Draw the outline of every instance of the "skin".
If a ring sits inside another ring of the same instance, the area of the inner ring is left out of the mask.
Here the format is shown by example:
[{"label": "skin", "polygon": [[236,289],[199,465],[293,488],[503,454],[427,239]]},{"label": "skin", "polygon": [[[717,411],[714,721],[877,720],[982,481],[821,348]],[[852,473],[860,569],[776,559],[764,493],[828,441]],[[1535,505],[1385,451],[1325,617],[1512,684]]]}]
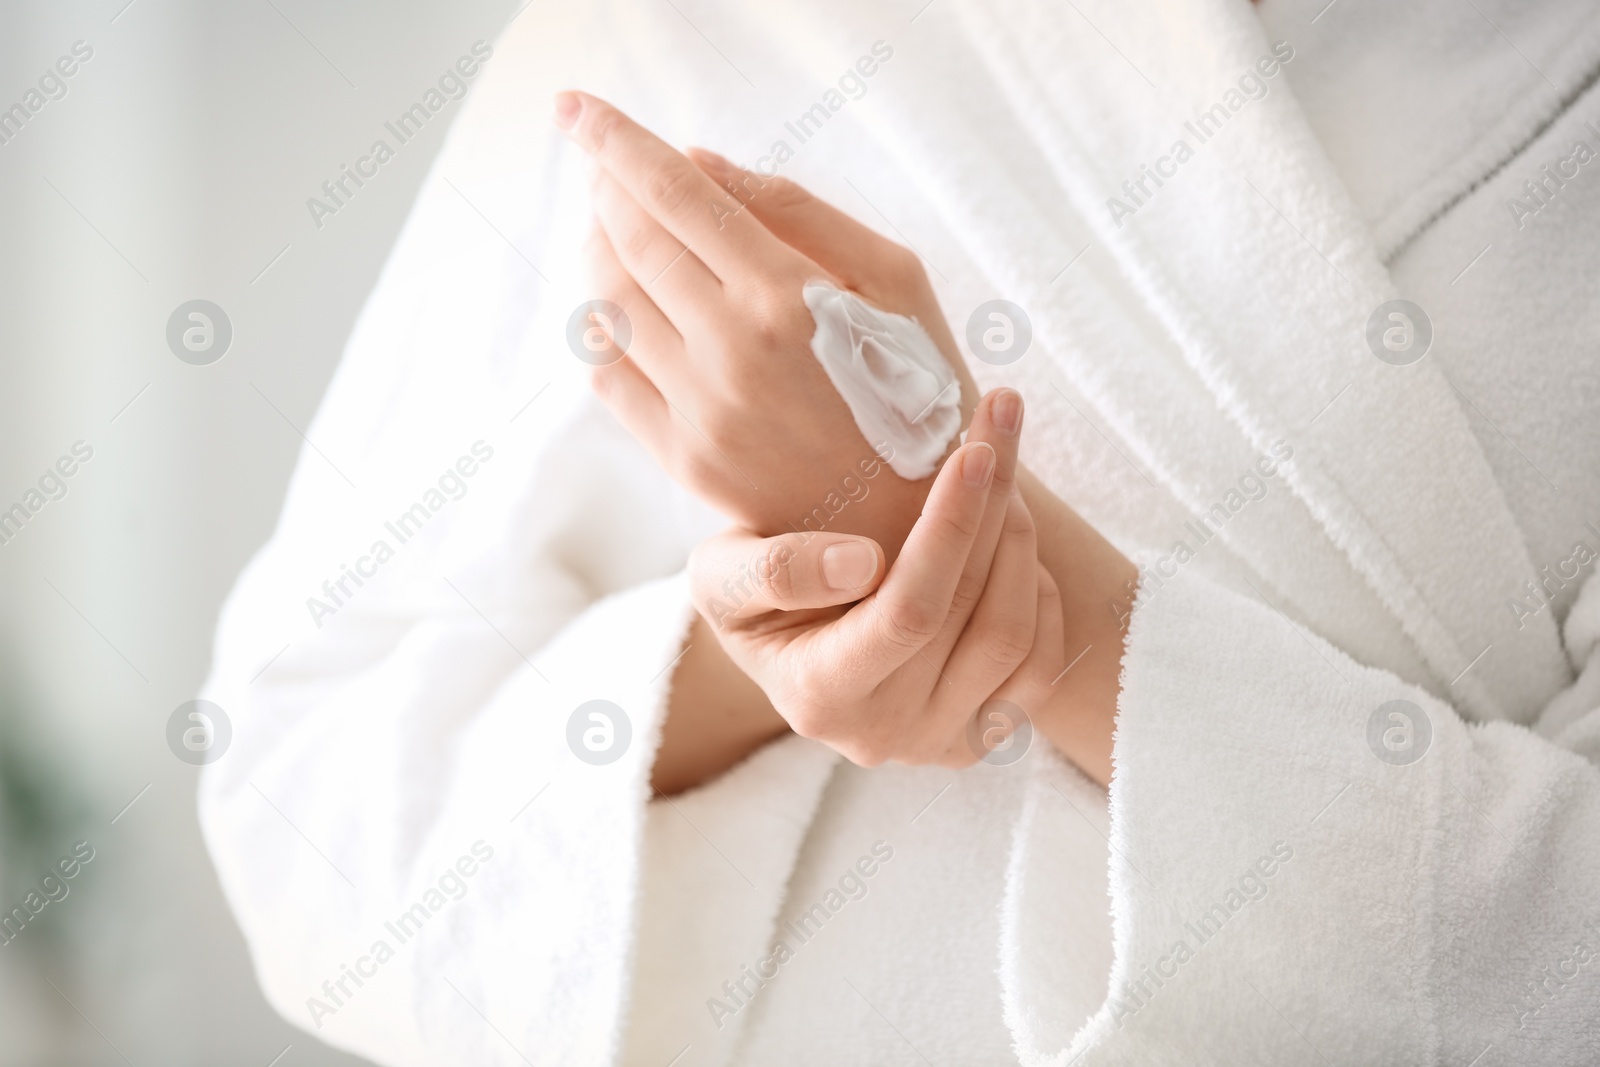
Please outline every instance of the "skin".
[{"label": "skin", "polygon": [[[877,543],[844,534],[789,534],[768,540],[738,529],[709,540],[695,552],[689,569],[697,605],[729,657],[766,692],[775,708],[796,732],[823,741],[864,767],[887,761],[965,767],[983,754],[967,737],[977,710],[990,698],[1036,707],[1059,669],[1061,617],[1054,583],[1038,564],[1033,520],[1014,488],[1015,458],[1021,419],[1020,397],[1008,391],[985,399],[967,442],[945,463],[895,565],[885,568]],[[732,612],[713,610],[707,600],[722,590],[705,583],[755,561],[752,596]],[[846,568],[829,568],[830,557],[852,552]]]},{"label": "skin", "polygon": [[[1137,574],[1132,564],[1016,461],[1023,402],[1013,390],[998,390],[979,402],[917,257],[784,180],[754,176],[707,152],[685,157],[594,96],[558,95],[555,121],[594,158],[597,229],[587,251],[596,293],[622,306],[634,329],[627,356],[593,376],[598,395],[672,476],[737,522],[694,552],[688,569],[700,618],[675,676],[653,783],[668,794],[708,781],[787,729],[818,739],[865,767],[891,761],[962,766],[982,754],[968,739],[989,724],[993,700],[1019,706],[1058,749],[1101,785],[1109,782],[1124,621]],[[800,517],[875,454],[808,349],[813,323],[799,295],[805,281],[821,277],[922,323],[960,376],[970,435],[928,480],[907,482],[886,469],[821,533],[800,533]]]}]

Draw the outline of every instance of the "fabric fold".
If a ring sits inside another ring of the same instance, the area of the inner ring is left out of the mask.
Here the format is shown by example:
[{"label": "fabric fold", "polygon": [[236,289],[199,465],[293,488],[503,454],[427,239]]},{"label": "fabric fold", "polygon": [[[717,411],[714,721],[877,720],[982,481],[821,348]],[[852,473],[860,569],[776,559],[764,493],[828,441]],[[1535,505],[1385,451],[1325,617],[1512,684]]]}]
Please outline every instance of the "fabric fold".
[{"label": "fabric fold", "polygon": [[771,960],[778,914],[798,855],[823,792],[840,757],[818,743],[790,735],[771,744],[719,778],[683,795],[652,801],[646,825],[639,934],[627,1046],[622,1064],[655,1067],[681,1054],[686,1067],[728,1064],[764,982],[777,974]]},{"label": "fabric fold", "polygon": [[[266,760],[219,761],[206,778],[202,823],[228,897],[247,931],[264,990],[285,1017],[334,1045],[386,1062],[422,1064],[465,1057],[476,1062],[604,1062],[620,1040],[648,782],[666,690],[656,673],[678,655],[691,609],[681,575],[614,596],[588,609],[526,663],[506,649],[492,656],[508,669],[480,706],[454,704],[441,692],[406,686],[418,671],[442,678],[469,666],[483,620],[464,612],[408,635],[394,650],[392,666],[346,680],[327,702],[277,702],[271,690],[254,705],[221,685],[209,697],[235,710],[235,745],[243,756],[276,734]],[[573,741],[573,715],[601,699],[619,755],[597,754]],[[415,780],[434,779],[437,800],[423,808],[412,787]],[[635,665],[627,671],[610,668],[620,639]],[[454,728],[421,729],[428,718],[454,720]],[[362,985],[343,981],[350,968],[367,974]],[[493,1018],[503,1038],[472,1021]],[[281,861],[304,848],[302,862]]]},{"label": "fabric fold", "polygon": [[[1369,318],[1396,294],[1359,219],[1288,90],[1269,94],[1238,113],[1132,220],[1111,219],[1107,195],[1164,143],[1151,143],[1151,130],[1183,131],[1186,116],[1207,106],[1272,50],[1253,11],[1221,0],[1181,0],[1137,10],[1089,3],[1064,20],[1028,0],[998,6],[959,6],[997,79],[1012,86],[1011,99],[1034,126],[1080,213],[1163,324],[1223,411],[1261,453],[1279,439],[1297,445],[1287,481],[1409,635],[1429,664],[1436,692],[1452,686],[1467,715],[1527,721],[1568,678],[1549,619],[1520,630],[1474,608],[1534,568],[1449,383],[1427,359],[1397,369],[1378,359],[1365,342]],[[1058,58],[1069,50],[1083,61],[1064,65]],[[1497,648],[1492,662],[1478,663],[1486,648]]]},{"label": "fabric fold", "polygon": [[[1588,1008],[1600,983],[1600,862],[1590,846],[1600,833],[1600,766],[1515,724],[1470,724],[1429,693],[1355,661],[1251,598],[1187,575],[1136,607],[1129,633],[1111,793],[1111,877],[1116,954],[1107,1001],[1068,1043],[1034,1025],[1016,1031],[1025,1064],[1160,1064],[1256,1057],[1268,1063],[1360,1062],[1375,1048],[1410,1063],[1467,1062],[1491,1046],[1509,1062],[1586,1064],[1600,1045],[1600,1022]],[[1067,937],[1046,893],[1008,897],[1007,996],[1019,1020],[1044,1015],[1052,993],[1042,974]],[[1029,869],[1037,819],[1024,818],[1012,870]],[[1600,707],[1590,706],[1585,721],[1600,722]],[[1052,799],[1035,787],[1033,805]]]}]

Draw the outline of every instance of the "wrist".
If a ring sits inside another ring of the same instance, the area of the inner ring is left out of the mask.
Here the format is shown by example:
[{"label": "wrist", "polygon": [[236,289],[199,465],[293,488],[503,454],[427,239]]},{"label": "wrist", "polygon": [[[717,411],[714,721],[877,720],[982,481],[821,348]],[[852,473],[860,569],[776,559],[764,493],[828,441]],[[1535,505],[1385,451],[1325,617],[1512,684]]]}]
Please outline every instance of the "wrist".
[{"label": "wrist", "polygon": [[683,652],[671,678],[661,739],[652,769],[652,785],[661,794],[672,795],[713,780],[789,728],[762,689],[737,666],[722,647],[713,626],[696,613]]},{"label": "wrist", "polygon": [[1018,468],[1018,485],[1038,528],[1039,559],[1053,577],[1061,595],[1064,624],[1061,673],[1052,684],[1049,698],[1033,714],[1036,729],[1089,777],[1106,787],[1111,778],[1113,741],[1128,612],[1138,576],[1136,566],[1027,470]]}]

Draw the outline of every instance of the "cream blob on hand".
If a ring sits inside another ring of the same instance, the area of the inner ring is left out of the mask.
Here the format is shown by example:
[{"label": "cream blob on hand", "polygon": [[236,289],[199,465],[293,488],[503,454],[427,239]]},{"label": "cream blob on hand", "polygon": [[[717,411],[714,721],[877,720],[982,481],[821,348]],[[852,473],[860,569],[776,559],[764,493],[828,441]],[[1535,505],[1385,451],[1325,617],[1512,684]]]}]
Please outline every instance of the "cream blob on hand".
[{"label": "cream blob on hand", "polygon": [[823,281],[807,282],[802,295],[816,325],[810,348],[851,412],[862,434],[875,448],[884,443],[892,449],[888,461],[895,473],[908,480],[918,481],[933,474],[961,423],[961,392],[955,373],[934,341],[915,319],[877,309],[860,297]]}]

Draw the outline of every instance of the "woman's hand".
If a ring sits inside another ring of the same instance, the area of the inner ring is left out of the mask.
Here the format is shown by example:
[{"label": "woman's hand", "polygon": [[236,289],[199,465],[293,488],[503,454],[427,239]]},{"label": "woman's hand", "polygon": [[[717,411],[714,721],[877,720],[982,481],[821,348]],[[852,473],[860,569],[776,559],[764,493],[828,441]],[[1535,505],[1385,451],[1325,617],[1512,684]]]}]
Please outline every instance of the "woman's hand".
[{"label": "woman's hand", "polygon": [[[917,258],[783,179],[753,175],[703,151],[692,162],[597,98],[568,92],[557,97],[557,121],[595,158],[598,232],[591,246],[591,267],[602,296],[624,307],[634,329],[628,356],[595,372],[595,387],[609,407],[676,480],[759,535],[822,528],[806,520],[825,508],[826,532],[866,534],[893,559],[920,515],[934,478],[911,484],[885,469],[808,348],[814,325],[800,295],[805,281],[826,277],[886,310],[918,318],[962,381],[964,407],[977,395]],[[746,598],[717,631],[720,643],[695,640],[678,668],[656,778],[681,788],[706,779],[784,728],[765,696],[772,695],[800,731],[835,737],[862,758],[932,750],[923,733],[899,743],[839,710],[873,688],[872,708],[887,695],[898,701],[894,729],[916,731],[921,722],[895,675],[930,657],[925,646],[869,687],[873,672],[890,662],[872,640],[885,638],[855,621],[852,642],[824,637],[827,626],[844,626],[852,612],[813,603],[807,620],[762,611]],[[1018,701],[1061,752],[1102,785],[1108,783],[1126,612],[1138,575],[1131,562],[1037,479],[1018,467],[1017,482],[1032,524],[1036,529],[1042,594],[1061,598],[1064,628],[1055,642],[1036,631],[1030,653],[1061,662],[1041,707]],[[714,616],[717,590],[747,569],[706,580],[710,556],[701,556],[698,592]],[[841,657],[839,683],[785,670],[816,671],[829,651]],[[980,595],[963,566],[952,610]],[[823,558],[797,550],[794,566],[820,568]],[[799,546],[820,553],[828,540],[812,536]],[[790,607],[768,588],[768,607]]]},{"label": "woman's hand", "polygon": [[1037,560],[1034,524],[1013,480],[1023,408],[1019,394],[999,389],[981,402],[968,439],[944,464],[896,563],[886,569],[880,546],[865,538],[832,533],[788,534],[768,539],[737,529],[706,541],[693,555],[689,569],[695,604],[734,663],[758,684],[793,731],[828,744],[859,765],[874,766],[885,761],[965,767],[986,753],[1021,719],[1015,712],[976,727],[981,708],[1000,700],[1029,712],[1042,707],[1063,664],[1061,603],[1054,582]]},{"label": "woman's hand", "polygon": [[976,394],[917,258],[786,181],[742,172],[710,153],[698,153],[699,166],[607,104],[586,94],[564,93],[557,98],[557,120],[597,163],[594,192],[598,227],[588,250],[595,295],[621,306],[631,325],[626,356],[595,371],[593,384],[603,401],[675,479],[752,531],[765,535],[805,529],[864,533],[895,556],[933,481],[906,482],[880,462],[879,443],[866,441],[809,347],[815,324],[801,296],[806,281],[827,279],[883,309],[918,318],[957,373],[967,411]]}]

